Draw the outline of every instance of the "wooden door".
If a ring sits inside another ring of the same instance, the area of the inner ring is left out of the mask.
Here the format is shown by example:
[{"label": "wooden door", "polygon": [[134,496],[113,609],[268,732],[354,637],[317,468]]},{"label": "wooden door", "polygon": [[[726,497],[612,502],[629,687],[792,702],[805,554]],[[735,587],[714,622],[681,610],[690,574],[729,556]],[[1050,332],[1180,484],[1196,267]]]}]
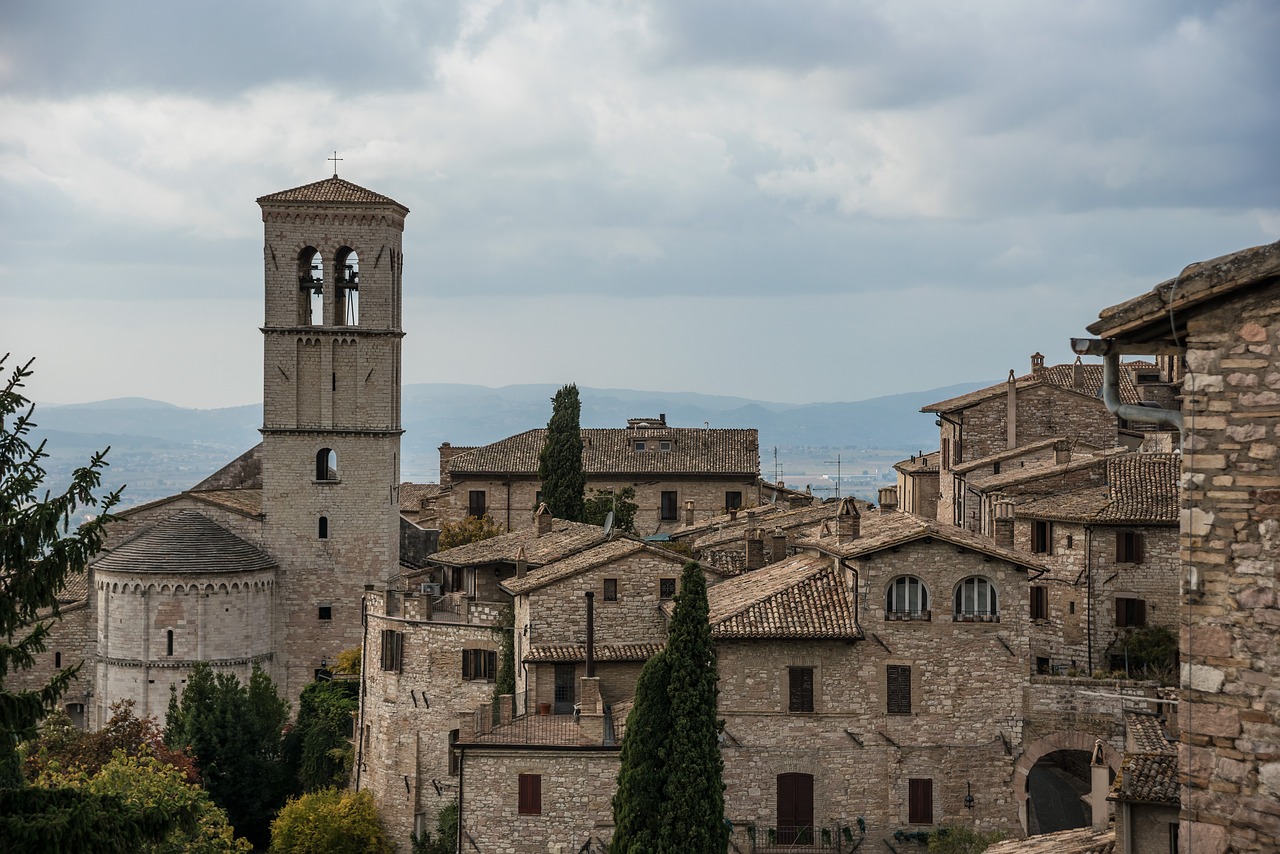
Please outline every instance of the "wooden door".
[{"label": "wooden door", "polygon": [[575,681],[575,664],[556,664],[554,671],[554,701],[553,714],[571,714],[576,700]]},{"label": "wooden door", "polygon": [[777,776],[777,807],[778,843],[785,845],[813,845],[813,775],[798,773],[786,773]]}]

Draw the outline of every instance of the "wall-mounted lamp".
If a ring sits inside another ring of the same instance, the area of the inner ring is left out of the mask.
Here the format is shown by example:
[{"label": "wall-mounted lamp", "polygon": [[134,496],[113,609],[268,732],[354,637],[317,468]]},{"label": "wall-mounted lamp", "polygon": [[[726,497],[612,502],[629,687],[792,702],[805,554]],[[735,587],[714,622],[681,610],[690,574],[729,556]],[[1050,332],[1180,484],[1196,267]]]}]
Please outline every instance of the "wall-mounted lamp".
[{"label": "wall-mounted lamp", "polygon": [[971,784],[968,780],[966,783],[966,789],[967,793],[963,802],[965,808],[971,811],[974,807],[974,799],[971,793]]}]

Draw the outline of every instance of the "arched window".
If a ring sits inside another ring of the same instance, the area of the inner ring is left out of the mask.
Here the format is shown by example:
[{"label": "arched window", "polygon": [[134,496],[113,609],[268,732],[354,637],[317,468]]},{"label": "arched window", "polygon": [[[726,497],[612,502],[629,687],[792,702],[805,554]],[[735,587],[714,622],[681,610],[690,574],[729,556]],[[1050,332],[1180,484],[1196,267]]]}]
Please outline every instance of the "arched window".
[{"label": "arched window", "polygon": [[60,651],[55,653],[55,668],[61,668],[62,664],[62,655]]},{"label": "arched window", "polygon": [[320,481],[338,481],[337,454],[333,449],[323,448],[316,453],[316,467],[315,480]]},{"label": "arched window", "polygon": [[928,590],[919,578],[912,576],[901,576],[891,582],[887,591],[885,609],[887,619],[905,620],[916,619],[929,620],[931,615]]},{"label": "arched window", "polygon": [[300,251],[298,262],[299,298],[299,325],[323,326],[323,260],[317,249],[309,246]]},{"label": "arched window", "polygon": [[359,326],[359,261],[358,254],[348,247],[344,247],[336,254],[334,279],[335,287],[335,325]]},{"label": "arched window", "polygon": [[956,589],[954,619],[961,621],[970,621],[991,622],[998,621],[997,595],[994,585],[986,578],[974,576],[964,579]]},{"label": "arched window", "polygon": [[318,539],[328,539],[329,535],[329,528],[327,516],[320,516],[318,520]]}]

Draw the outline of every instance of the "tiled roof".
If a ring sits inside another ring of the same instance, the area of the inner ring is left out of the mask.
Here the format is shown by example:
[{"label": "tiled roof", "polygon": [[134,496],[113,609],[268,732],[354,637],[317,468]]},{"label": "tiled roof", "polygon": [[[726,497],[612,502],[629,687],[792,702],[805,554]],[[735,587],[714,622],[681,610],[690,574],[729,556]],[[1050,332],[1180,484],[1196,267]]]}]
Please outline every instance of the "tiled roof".
[{"label": "tiled roof", "polygon": [[985,854],[1114,854],[1117,850],[1114,827],[1097,832],[1090,827],[1084,827],[1020,839],[1013,839],[995,843],[987,848]]},{"label": "tiled roof", "polygon": [[1174,748],[1165,733],[1159,718],[1153,714],[1127,710],[1124,714],[1126,733],[1126,749],[1132,753],[1154,754],[1172,752]]},{"label": "tiled roof", "polygon": [[[804,507],[758,516],[754,521],[741,514],[735,522],[724,521],[717,530],[694,541],[694,548],[702,550],[737,541],[743,540],[747,531],[757,528],[765,529],[766,537],[774,530],[792,531],[807,526],[819,524],[823,521],[834,518],[839,508],[838,501]],[[858,510],[863,513],[871,512],[869,503],[857,499]]]},{"label": "tiled roof", "polygon": [[991,465],[996,462],[1004,461],[1051,448],[1059,441],[1066,441],[1070,446],[1070,440],[1065,437],[1053,437],[1013,448],[1003,450],[984,457],[966,461],[960,464],[954,465],[951,469],[958,474],[963,474],[978,468]]},{"label": "tiled roof", "polygon": [[[1075,387],[1075,364],[1060,364],[1042,367],[1039,372],[1016,377],[1015,384],[1018,393],[1042,385],[1050,385],[1093,398],[1099,397],[1102,381],[1103,366],[1099,364],[1082,364],[1082,381],[1080,389]],[[959,396],[922,407],[921,412],[955,412],[1007,393],[1008,385],[1006,381]],[[1142,402],[1129,372],[1122,370],[1119,377],[1119,392],[1123,402],[1136,404]]]},{"label": "tiled roof", "polygon": [[195,573],[238,572],[276,567],[276,561],[253,545],[193,510],[184,510],[128,540],[99,559],[94,565],[95,570],[116,572]]},{"label": "tiled roof", "polygon": [[[589,428],[581,430],[583,441],[583,467],[586,475],[729,474],[759,477],[759,443],[757,430],[730,428]],[[485,473],[536,476],[541,451],[545,443],[546,428],[537,428],[454,456],[446,463],[451,477]],[[671,441],[671,451],[656,450],[660,441]],[[647,449],[639,452],[634,449],[635,441],[645,441]]]},{"label": "tiled roof", "polygon": [[408,482],[402,482],[399,489],[399,501],[401,511],[417,512],[421,510],[423,500],[436,497],[441,491],[441,486],[435,483],[419,484]]},{"label": "tiled roof", "polygon": [[1104,448],[1088,456],[1073,457],[1070,462],[1063,464],[1046,463],[1041,465],[1021,467],[998,474],[966,478],[966,486],[981,492],[997,491],[1013,486],[1036,480],[1053,477],[1059,477],[1092,467],[1104,465],[1107,458],[1128,453],[1128,449],[1123,447]]},{"label": "tiled roof", "polygon": [[916,474],[940,471],[940,451],[933,451],[926,454],[918,455],[894,464],[895,469],[905,474]]},{"label": "tiled roof", "polygon": [[1019,506],[1017,512],[1022,517],[1086,522],[1126,524],[1139,523],[1176,525],[1179,519],[1179,498],[1180,456],[1175,454],[1149,454],[1134,453],[1107,459],[1107,486],[1087,488],[1039,499]]},{"label": "tiled roof", "polygon": [[[594,648],[594,660],[604,662],[644,662],[663,649],[663,644],[655,643],[635,643],[633,644],[596,644]],[[586,655],[585,645],[563,644],[531,646],[522,660],[529,663],[568,663],[585,661]]]},{"label": "tiled roof", "polygon": [[71,572],[67,577],[62,588],[57,595],[57,600],[60,605],[71,604],[87,600],[88,589],[87,572]]},{"label": "tiled roof", "polygon": [[[683,565],[688,559],[675,553],[651,546],[625,535],[614,533],[611,539],[530,571],[524,578],[510,578],[500,585],[512,595],[521,595],[563,579],[571,577],[594,567],[601,566],[642,551],[667,559],[676,564]],[[712,567],[703,568],[714,571]]]},{"label": "tiled roof", "polygon": [[188,492],[198,492],[211,490],[262,489],[262,444],[260,443],[236,458],[191,488]]},{"label": "tiled roof", "polygon": [[799,545],[816,547],[826,552],[848,558],[861,556],[926,538],[936,539],[983,554],[989,555],[1038,572],[1048,571],[1048,565],[1031,556],[998,546],[993,539],[958,527],[942,524],[907,512],[895,511],[885,513],[874,511],[861,514],[859,537],[840,542],[833,533],[803,541]]},{"label": "tiled roof", "polygon": [[230,511],[252,516],[260,516],[262,512],[262,489],[227,489],[225,490],[211,490],[187,494],[192,498]]},{"label": "tiled roof", "polygon": [[[769,519],[794,509],[785,503],[767,504],[738,511],[734,514],[722,513],[699,520],[691,525],[682,525],[670,533],[671,539],[695,539],[704,535],[708,532],[721,530],[728,525],[746,524],[750,527],[758,527]],[[751,520],[756,520],[753,525]]]},{"label": "tiled roof", "polygon": [[1166,752],[1155,754],[1125,754],[1118,774],[1112,786],[1109,796],[1109,800],[1176,805],[1180,803],[1179,787],[1177,773],[1177,755]]},{"label": "tiled roof", "polygon": [[257,199],[258,204],[312,204],[316,203],[331,204],[387,205],[398,207],[407,212],[407,208],[389,197],[379,194],[340,178],[335,176],[316,182],[262,196]]},{"label": "tiled roof", "polygon": [[844,584],[840,573],[827,557],[808,554],[793,557],[714,585],[707,590],[712,637],[718,639],[780,638],[861,638],[854,614],[852,599]]},{"label": "tiled roof", "polygon": [[431,554],[428,559],[432,563],[450,566],[472,566],[493,563],[515,563],[522,547],[529,566],[541,566],[579,550],[603,538],[604,532],[599,526],[556,519],[552,521],[551,532],[539,535],[535,526]]}]

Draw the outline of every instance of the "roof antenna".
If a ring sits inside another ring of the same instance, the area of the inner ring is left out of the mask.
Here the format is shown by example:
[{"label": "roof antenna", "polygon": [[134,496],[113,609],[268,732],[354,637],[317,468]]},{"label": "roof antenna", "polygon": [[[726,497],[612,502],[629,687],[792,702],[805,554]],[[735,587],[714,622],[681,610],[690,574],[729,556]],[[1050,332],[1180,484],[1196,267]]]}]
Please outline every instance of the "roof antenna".
[{"label": "roof antenna", "polygon": [[335,149],[333,157],[326,159],[333,162],[333,168],[334,170],[333,175],[334,179],[338,177],[337,172],[337,165],[339,161],[343,160],[343,158],[339,158]]}]

